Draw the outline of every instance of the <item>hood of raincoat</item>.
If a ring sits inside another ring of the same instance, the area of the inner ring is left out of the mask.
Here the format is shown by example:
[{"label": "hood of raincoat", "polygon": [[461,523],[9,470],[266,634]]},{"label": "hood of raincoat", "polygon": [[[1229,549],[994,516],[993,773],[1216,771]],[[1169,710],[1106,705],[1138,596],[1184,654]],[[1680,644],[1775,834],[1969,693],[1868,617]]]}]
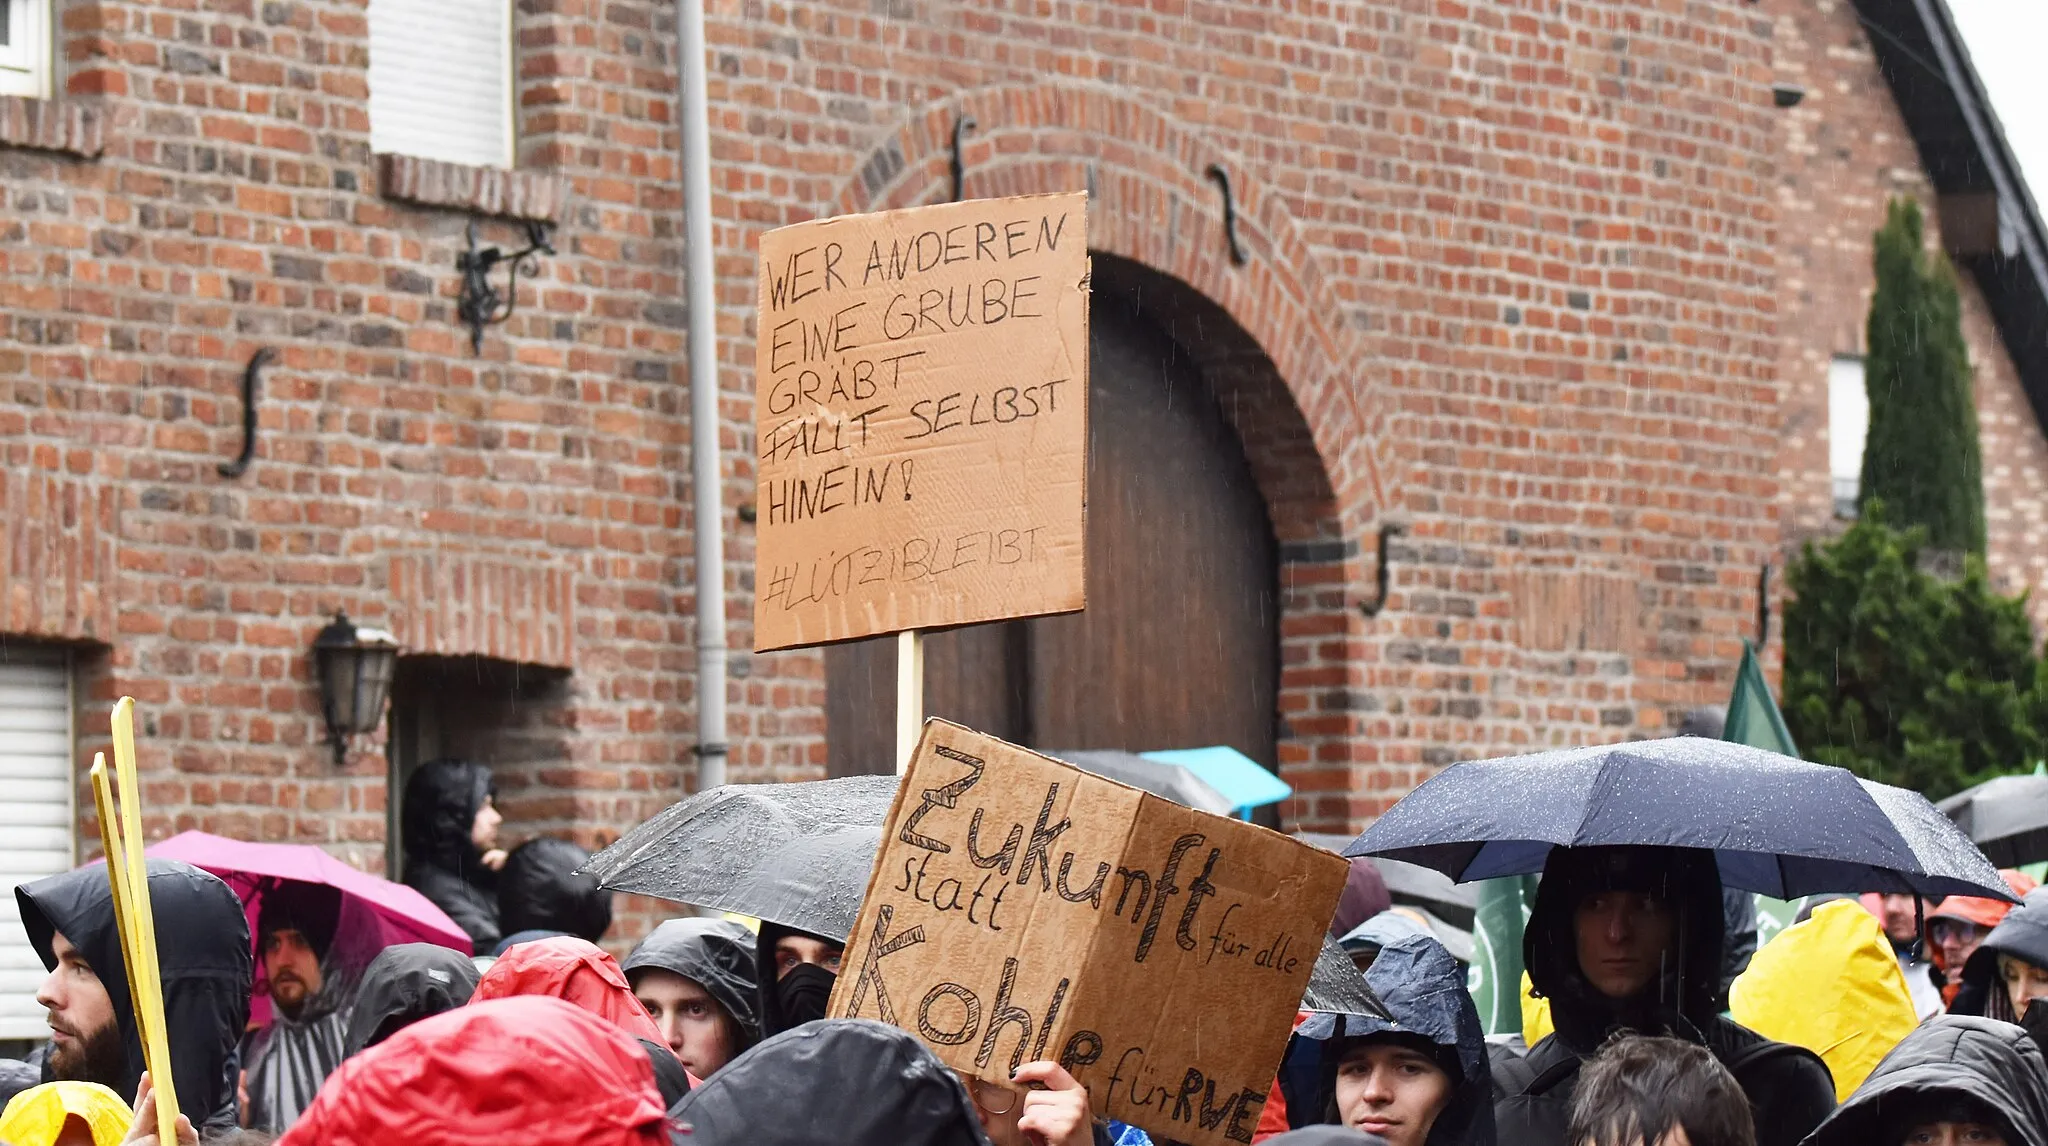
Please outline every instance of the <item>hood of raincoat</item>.
[{"label": "hood of raincoat", "polygon": [[1969,1100],[2003,1122],[2004,1140],[2011,1146],[2048,1146],[2048,1062],[2032,1039],[2016,1025],[1976,1017],[1937,1016],[1908,1035],[1871,1073],[1862,1086],[1805,1140],[1803,1146],[1862,1146],[1885,1143],[1911,1128],[1905,1120],[1913,1107],[1926,1102],[1960,1098]]},{"label": "hood of raincoat", "polygon": [[611,955],[587,941],[573,937],[556,937],[516,945],[496,960],[475,985],[474,1002],[521,995],[556,996],[602,1018],[630,1036],[667,1046],[657,1025],[633,993],[625,975]]},{"label": "hood of raincoat", "polygon": [[401,837],[407,864],[427,863],[476,882],[485,870],[480,865],[481,855],[470,838],[476,814],[496,790],[492,774],[486,766],[469,760],[442,758],[422,764],[406,783],[401,824]]},{"label": "hood of raincoat", "polygon": [[647,968],[666,970],[697,983],[726,1011],[740,1030],[740,1051],[761,1040],[755,937],[742,923],[715,918],[685,918],[669,920],[654,929],[628,956],[621,967],[631,982],[636,971]]},{"label": "hood of raincoat", "polygon": [[788,976],[779,976],[776,971],[775,947],[779,939],[786,936],[806,937],[843,946],[844,938],[826,936],[786,927],[764,919],[756,939],[758,1018],[762,1037],[771,1037],[824,1016],[827,1001],[836,981],[836,975],[821,967],[805,963],[793,968]]},{"label": "hood of raincoat", "polygon": [[[1676,1033],[1699,1041],[1720,1011],[1724,912],[1718,871],[1711,852],[1691,848],[1606,846],[1552,849],[1523,938],[1525,964],[1536,994],[1550,1000],[1551,1019],[1559,1036],[1580,1055],[1593,1052],[1613,1030],[1624,1028],[1644,1033]],[[1652,892],[1675,909],[1677,958],[1635,998],[1612,1001],[1591,986],[1579,969],[1574,920],[1579,903],[1588,895],[1611,890]]]},{"label": "hood of raincoat", "polygon": [[1367,984],[1392,1015],[1392,1021],[1367,1016],[1312,1013],[1298,1025],[1283,1062],[1281,1083],[1291,1121],[1297,1126],[1336,1122],[1334,1078],[1343,1042],[1375,1035],[1419,1036],[1438,1047],[1436,1059],[1455,1080],[1451,1096],[1426,1139],[1427,1146],[1491,1146],[1495,1141],[1491,1078],[1483,1028],[1458,963],[1442,944],[1428,935],[1410,934],[1387,941],[1366,973]]},{"label": "hood of raincoat", "polygon": [[1897,1044],[1919,1024],[1901,968],[1877,919],[1850,900],[1821,905],[1808,920],[1785,930],[1757,951],[1746,971],[1736,981],[1731,994],[1731,1018],[1767,1038],[1807,1048],[1820,1055],[1833,1076],[1838,1101],[1846,1099]]},{"label": "hood of raincoat", "polygon": [[279,1141],[280,1146],[384,1146],[406,1142],[443,1146],[507,1146],[514,1143],[546,1143],[550,1146],[666,1146],[665,1119],[649,1058],[639,1043],[607,1022],[558,998],[522,997],[474,1003],[416,1023],[342,1064],[301,1118]]},{"label": "hood of raincoat", "polygon": [[1351,858],[1347,880],[1329,928],[1329,934],[1334,938],[1340,938],[1392,906],[1391,896],[1383,877],[1372,859],[1363,857]]},{"label": "hood of raincoat", "polygon": [[1337,1126],[1316,1126],[1292,1130],[1265,1140],[1268,1146],[1385,1146],[1385,1140],[1377,1136]]},{"label": "hood of raincoat", "polygon": [[363,974],[345,1037],[344,1055],[350,1057],[381,1042],[410,1025],[469,1003],[481,976],[471,958],[435,944],[411,943],[387,947],[374,958]]},{"label": "hood of raincoat", "polygon": [[36,1086],[13,1097],[0,1114],[0,1140],[18,1146],[50,1146],[57,1142],[69,1120],[76,1117],[87,1126],[94,1146],[120,1146],[133,1122],[133,1113],[124,1099],[105,1086],[90,1082],[60,1081]]},{"label": "hood of raincoat", "polygon": [[572,935],[596,943],[609,928],[613,917],[612,895],[600,888],[597,877],[577,874],[577,869],[589,860],[591,854],[571,841],[542,836],[522,844],[510,853],[497,881],[500,930],[507,935],[530,931],[549,931]]},{"label": "hood of raincoat", "polygon": [[2017,1020],[2001,982],[1997,961],[2001,954],[2014,957],[2039,967],[2048,968],[2048,896],[2037,895],[2005,916],[1967,961],[1962,974],[1963,985],[1957,994],[1952,1009],[1955,1013],[1984,1015],[2010,1021]]},{"label": "hood of raincoat", "polygon": [[[251,943],[244,905],[226,883],[210,874],[180,861],[152,859],[145,862],[154,918],[165,1021],[176,1094],[197,1127],[231,1128],[237,1119],[235,1066],[237,1045],[247,1024],[253,976]],[[127,1070],[115,1092],[133,1097],[145,1065],[105,869],[95,864],[15,888],[23,928],[46,968],[55,968],[52,934],[60,931],[78,949],[108,991],[127,1054]]]},{"label": "hood of raincoat", "polygon": [[911,1034],[895,1027],[867,1020],[824,1020],[770,1037],[691,1091],[670,1113],[672,1120],[691,1131],[674,1139],[685,1146],[816,1146],[989,1146],[971,1100],[959,1078]]}]

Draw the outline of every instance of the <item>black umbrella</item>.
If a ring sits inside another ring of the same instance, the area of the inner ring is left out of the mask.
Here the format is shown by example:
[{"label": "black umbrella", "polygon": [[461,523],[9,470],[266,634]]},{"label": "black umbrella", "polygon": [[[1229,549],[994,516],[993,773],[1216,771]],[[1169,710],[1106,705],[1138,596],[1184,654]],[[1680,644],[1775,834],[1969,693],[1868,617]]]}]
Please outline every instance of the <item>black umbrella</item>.
[{"label": "black umbrella", "polygon": [[881,828],[900,783],[896,776],[860,776],[808,782],[719,786],[683,799],[639,825],[593,857],[583,868],[609,890],[645,894],[688,904],[736,912],[843,941],[855,923],[880,843]]},{"label": "black umbrella", "polygon": [[1325,936],[1298,1010],[1391,1017],[1380,1000],[1368,985],[1364,973],[1360,972],[1349,954],[1332,938]]},{"label": "black umbrella", "polygon": [[1959,830],[1916,793],[1863,780],[1846,771],[1728,742],[1680,736],[1672,739],[1563,750],[1452,765],[1401,800],[1345,850],[1346,854],[1384,856],[1430,867],[1461,881],[1540,872],[1552,846],[1637,845],[1694,847],[1714,850],[1724,886],[1785,898],[1830,891],[1886,891],[1939,897],[1954,894],[2013,899],[1996,870]]},{"label": "black umbrella", "polygon": [[1997,777],[1942,800],[1936,805],[1981,849],[1990,861],[2001,867],[2014,867],[2048,858],[2048,774],[2031,774]]}]

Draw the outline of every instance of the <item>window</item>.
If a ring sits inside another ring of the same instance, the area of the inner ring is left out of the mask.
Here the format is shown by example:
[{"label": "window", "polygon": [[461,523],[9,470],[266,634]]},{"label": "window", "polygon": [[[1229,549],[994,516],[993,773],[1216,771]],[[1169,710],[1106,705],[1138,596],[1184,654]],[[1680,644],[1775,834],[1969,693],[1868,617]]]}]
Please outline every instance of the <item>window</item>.
[{"label": "window", "polygon": [[1869,420],[1869,409],[1863,359],[1838,355],[1830,361],[1828,373],[1828,407],[1829,453],[1834,511],[1837,517],[1851,518],[1856,517],[1861,468]]},{"label": "window", "polygon": [[[0,639],[0,782],[7,794],[0,802],[0,878],[9,886],[69,870],[73,862],[72,704],[70,665],[64,652]],[[35,1002],[36,991],[46,972],[22,929],[14,895],[0,896],[0,1040],[48,1038],[44,1009]]]},{"label": "window", "polygon": [[369,0],[370,37],[369,95],[372,150],[465,165],[510,168],[514,160],[511,0]]},{"label": "window", "polygon": [[52,55],[50,40],[50,0],[0,0],[0,95],[48,98]]}]

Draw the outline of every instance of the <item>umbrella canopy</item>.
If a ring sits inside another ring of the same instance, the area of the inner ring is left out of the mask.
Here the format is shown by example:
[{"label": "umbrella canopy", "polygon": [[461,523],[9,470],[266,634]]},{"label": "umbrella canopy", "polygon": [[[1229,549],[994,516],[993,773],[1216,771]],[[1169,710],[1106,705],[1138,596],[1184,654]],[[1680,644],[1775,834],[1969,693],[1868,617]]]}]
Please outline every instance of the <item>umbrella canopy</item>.
[{"label": "umbrella canopy", "polygon": [[2048,773],[1997,777],[1942,800],[1936,806],[1999,867],[2014,867],[2048,858]]},{"label": "umbrella canopy", "polygon": [[1141,754],[1146,760],[1184,767],[1219,792],[1240,812],[1282,801],[1292,794],[1292,788],[1271,771],[1236,749],[1226,746],[1150,751]]},{"label": "umbrella canopy", "polygon": [[1462,881],[1540,872],[1553,846],[1638,845],[1713,849],[1724,885],[1783,898],[1829,891],[1886,891],[1938,897],[1953,894],[2012,899],[1997,871],[1965,837],[1918,794],[1860,779],[1847,771],[1737,744],[1691,737],[1571,749],[1452,765],[1401,800],[1344,851],[1416,862]]},{"label": "umbrella canopy", "polygon": [[1350,956],[1335,939],[1325,936],[1299,1008],[1300,1010],[1386,1017],[1391,1017]]},{"label": "umbrella canopy", "polygon": [[1047,753],[1055,758],[1087,771],[1198,810],[1225,816],[1235,815],[1239,805],[1192,769],[1181,764],[1151,759],[1146,756],[1118,750],[1072,750]]},{"label": "umbrella canopy", "polygon": [[649,895],[687,904],[735,912],[843,941],[854,925],[880,843],[881,828],[900,783],[894,775],[849,777],[809,782],[720,786],[689,796],[635,827],[581,868],[609,890]]},{"label": "umbrella canopy", "polygon": [[[1460,884],[1441,872],[1411,863],[1379,857],[1370,860],[1378,871],[1394,903],[1422,908],[1435,917],[1467,931],[1474,925],[1480,893],[1475,886]],[[1294,832],[1295,839],[1341,855],[1354,840],[1353,836],[1314,832]]]},{"label": "umbrella canopy", "polygon": [[248,907],[252,937],[263,891],[275,880],[288,880],[333,887],[370,909],[383,926],[382,945],[413,942],[431,943],[471,955],[473,948],[469,937],[439,908],[411,887],[360,871],[316,846],[248,842],[197,831],[186,831],[145,849],[148,856],[182,861],[218,876],[234,890]]}]

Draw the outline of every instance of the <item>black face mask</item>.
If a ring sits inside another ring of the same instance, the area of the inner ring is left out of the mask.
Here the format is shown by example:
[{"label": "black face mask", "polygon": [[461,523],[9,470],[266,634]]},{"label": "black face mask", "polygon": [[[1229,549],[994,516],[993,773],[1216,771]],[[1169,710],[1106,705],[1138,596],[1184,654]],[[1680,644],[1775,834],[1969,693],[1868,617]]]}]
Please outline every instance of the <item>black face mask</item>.
[{"label": "black face mask", "polygon": [[785,1029],[826,1018],[830,997],[837,978],[834,973],[816,964],[800,963],[781,976],[776,985],[776,994]]}]

